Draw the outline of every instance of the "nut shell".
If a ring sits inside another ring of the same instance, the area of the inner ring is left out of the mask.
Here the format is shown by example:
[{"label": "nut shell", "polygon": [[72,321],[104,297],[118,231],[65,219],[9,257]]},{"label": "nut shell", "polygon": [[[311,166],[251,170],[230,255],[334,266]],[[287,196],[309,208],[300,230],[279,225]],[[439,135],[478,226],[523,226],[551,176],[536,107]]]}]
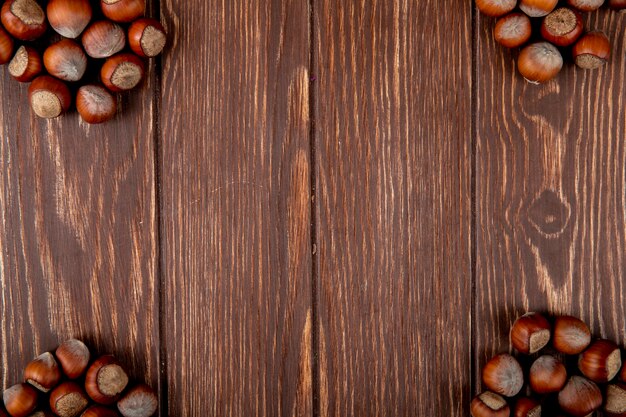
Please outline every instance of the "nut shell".
[{"label": "nut shell", "polygon": [[14,46],[14,42],[12,37],[0,26],[0,65],[4,65],[12,59]]},{"label": "nut shell", "polygon": [[141,384],[130,389],[118,403],[117,405],[120,412],[124,417],[149,417],[156,413],[158,405],[158,399],[153,389],[145,384]]},{"label": "nut shell", "polygon": [[511,48],[519,47],[525,44],[530,38],[532,34],[532,26],[529,17],[523,13],[515,12],[516,13],[511,13],[499,19],[496,24],[494,31],[494,36],[497,42],[506,47]]},{"label": "nut shell", "polygon": [[563,47],[573,44],[583,33],[583,22],[581,14],[569,8],[561,7],[552,12],[544,18],[540,29],[542,37],[549,42],[555,45]]},{"label": "nut shell", "polygon": [[117,359],[111,355],[104,355],[96,360],[89,368],[86,375],[85,386],[86,392],[92,400],[99,404],[108,405],[117,401],[129,382],[127,373]]},{"label": "nut shell", "polygon": [[144,15],[146,5],[144,0],[101,0],[100,4],[104,15],[111,20],[118,22],[127,23],[131,22]]},{"label": "nut shell", "polygon": [[546,82],[552,79],[559,73],[563,66],[563,57],[557,48],[548,42],[539,42],[526,46],[520,53],[518,60],[518,70],[523,77],[529,82],[537,84]]},{"label": "nut shell", "polygon": [[88,405],[89,401],[83,389],[78,384],[71,382],[65,382],[60,385],[51,392],[49,400],[51,410],[59,417],[75,417],[81,414]]},{"label": "nut shell", "polygon": [[510,408],[506,400],[499,395],[488,391],[486,391],[475,397],[472,401],[470,407],[470,412],[472,417],[510,417]]},{"label": "nut shell", "polygon": [[605,383],[613,379],[618,373],[622,367],[621,354],[619,347],[611,341],[603,339],[599,339],[594,342],[580,355],[578,365],[579,369],[585,377],[593,381],[599,383]]},{"label": "nut shell", "polygon": [[499,354],[490,360],[483,369],[482,377],[486,387],[491,391],[507,397],[512,397],[518,394],[522,388],[524,381],[523,371],[518,361],[512,356],[508,354]]},{"label": "nut shell", "polygon": [[103,406],[98,405],[94,405],[85,410],[81,415],[81,417],[119,417],[118,413],[114,410]]},{"label": "nut shell", "polygon": [[519,4],[519,8],[530,17],[542,17],[547,15],[555,9],[558,3],[558,0],[520,0]]},{"label": "nut shell", "polygon": [[115,92],[127,91],[136,87],[140,83],[144,76],[145,66],[142,60],[134,54],[128,53],[122,53],[109,58],[101,68],[101,79],[103,83],[110,91]]},{"label": "nut shell", "polygon": [[529,377],[529,381],[531,388],[535,393],[544,394],[559,392],[563,387],[567,381],[567,372],[563,363],[554,356],[544,355],[536,359],[530,368]]},{"label": "nut shell", "polygon": [[553,347],[559,352],[569,355],[576,355],[582,352],[588,347],[591,342],[591,333],[589,327],[580,319],[570,316],[560,316],[555,319],[553,331]]},{"label": "nut shell", "polygon": [[74,41],[70,39],[64,39],[46,48],[43,56],[43,60],[46,70],[53,76],[64,81],[72,82],[79,81],[83,76],[87,68],[87,58],[81,47]]},{"label": "nut shell", "polygon": [[621,10],[626,9],[626,0],[609,0],[608,2],[610,7],[616,10]]},{"label": "nut shell", "polygon": [[141,57],[148,58],[158,56],[163,50],[166,43],[166,35],[165,30],[159,22],[153,19],[148,18],[144,18],[133,22],[129,29],[128,36],[129,40],[129,44],[134,53]]},{"label": "nut shell", "polygon": [[17,51],[15,55],[9,64],[8,69],[11,76],[20,82],[30,82],[41,73],[43,67],[41,57],[36,50],[28,46],[21,46]]},{"label": "nut shell", "polygon": [[80,35],[90,22],[92,17],[92,9],[89,0],[50,0],[47,6],[47,16],[51,27],[59,34],[67,38],[75,39]]},{"label": "nut shell", "polygon": [[517,0],[476,0],[475,2],[477,7],[482,13],[488,16],[495,17],[499,17],[504,15],[510,12],[515,8],[517,4]]},{"label": "nut shell", "polygon": [[75,339],[69,339],[61,344],[57,349],[55,353],[59,363],[65,375],[70,379],[76,379],[83,375],[87,369],[90,358],[90,353],[88,348],[82,341]]},{"label": "nut shell", "polygon": [[3,395],[3,399],[6,410],[12,417],[26,417],[34,411],[37,405],[38,393],[33,387],[25,383],[21,383],[13,386],[4,391]]},{"label": "nut shell", "polygon": [[567,0],[568,5],[577,9],[584,12],[588,12],[596,10],[604,4],[605,0]]},{"label": "nut shell", "polygon": [[77,109],[82,119],[86,122],[92,124],[97,124],[105,122],[111,119],[115,116],[117,109],[117,102],[114,96],[108,90],[101,86],[95,85],[86,85],[79,88],[77,93],[76,104]]},{"label": "nut shell", "polygon": [[87,54],[93,58],[107,58],[117,53],[123,49],[126,43],[126,36],[124,31],[120,25],[106,20],[102,20],[93,23],[85,30],[82,36],[82,44]]},{"label": "nut shell", "polygon": [[576,65],[583,69],[596,69],[601,67],[607,62],[610,57],[611,51],[611,47],[609,39],[601,32],[590,32],[581,37],[574,46],[572,52]]},{"label": "nut shell", "polygon": [[513,417],[541,417],[542,408],[539,402],[527,397],[522,397],[517,400],[514,409]]},{"label": "nut shell", "polygon": [[[550,339],[550,324],[541,314],[535,313],[527,313],[516,320],[511,330],[511,342],[518,351],[525,354],[532,354],[537,352],[547,345]],[[519,60],[522,60],[523,50]]]},{"label": "nut shell", "polygon": [[601,392],[597,385],[585,378],[577,376],[572,376],[558,396],[558,402],[561,410],[575,417],[584,417],[596,410],[601,406],[603,400]]},{"label": "nut shell", "polygon": [[6,0],[1,9],[1,20],[4,27],[12,36],[20,40],[31,41],[36,39],[44,34],[47,28],[46,16],[43,10],[35,0]]},{"label": "nut shell", "polygon": [[626,417],[626,385],[622,384],[612,384],[607,386],[605,400],[604,408],[605,414],[611,417]]},{"label": "nut shell", "polygon": [[36,78],[31,84],[29,88],[29,99],[31,107],[36,115],[43,118],[54,118],[59,116],[69,109],[71,102],[71,96],[68,87],[61,81],[49,76],[44,75]]},{"label": "nut shell", "polygon": [[54,357],[51,353],[47,352],[36,358],[27,365],[25,369],[24,376],[25,380],[40,391],[46,393],[59,384],[61,377],[61,372],[57,363]]}]

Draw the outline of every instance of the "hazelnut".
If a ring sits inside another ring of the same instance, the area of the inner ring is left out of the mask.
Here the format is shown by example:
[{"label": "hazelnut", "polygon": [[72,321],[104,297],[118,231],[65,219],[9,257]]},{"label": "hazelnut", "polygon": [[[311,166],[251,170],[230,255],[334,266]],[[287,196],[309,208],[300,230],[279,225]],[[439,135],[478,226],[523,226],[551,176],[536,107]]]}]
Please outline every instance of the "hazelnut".
[{"label": "hazelnut", "polygon": [[75,41],[68,39],[64,39],[46,48],[43,56],[43,60],[46,70],[52,75],[62,80],[71,82],[81,80],[87,68],[87,58],[81,47]]},{"label": "hazelnut", "polygon": [[81,415],[81,417],[118,417],[118,413],[114,410],[103,406],[98,405],[94,405],[85,410]]},{"label": "hazelnut", "polygon": [[542,394],[546,394],[561,391],[567,380],[567,372],[563,363],[554,356],[544,355],[534,361],[530,369],[529,376],[529,380],[531,388],[535,393]]},{"label": "hazelnut", "polygon": [[95,85],[86,85],[79,88],[77,93],[76,104],[77,109],[83,120],[88,123],[93,124],[102,123],[111,119],[115,116],[117,108],[117,103],[115,97],[107,90],[104,87]]},{"label": "hazelnut", "polygon": [[611,47],[610,42],[606,36],[601,32],[595,31],[597,32],[590,32],[581,37],[574,46],[572,52],[576,65],[583,69],[597,69],[604,65],[609,59],[611,52]]},{"label": "hazelnut", "polygon": [[[521,52],[518,58],[518,69],[520,73],[528,82],[536,84],[547,82],[555,77],[559,73],[563,66],[563,59],[561,54],[557,48],[548,42],[538,42],[525,47]],[[550,337],[544,333],[538,340],[543,343],[545,337]]]},{"label": "hazelnut", "polygon": [[0,65],[4,65],[11,60],[13,52],[14,44],[13,38],[0,26]]},{"label": "hazelnut", "polygon": [[104,14],[107,18],[117,22],[129,23],[144,15],[145,11],[145,0],[101,0],[101,7]]},{"label": "hazelnut", "polygon": [[622,384],[612,384],[607,386],[606,393],[606,397],[605,401],[604,410],[609,417],[626,417],[626,385]]},{"label": "hazelnut", "polygon": [[487,391],[475,397],[471,403],[470,408],[471,417],[510,417],[510,409],[508,403],[500,395]]},{"label": "hazelnut", "polygon": [[558,0],[520,0],[519,5],[520,9],[530,17],[541,17],[545,16],[554,10],[558,3]]},{"label": "hazelnut", "polygon": [[42,62],[41,57],[36,50],[28,46],[21,46],[17,51],[15,55],[9,64],[8,68],[10,75],[20,82],[30,82],[42,72]]},{"label": "hazelnut", "polygon": [[532,34],[532,29],[531,22],[528,16],[522,13],[514,12],[516,13],[511,13],[499,19],[496,24],[494,31],[494,36],[497,42],[506,47],[510,48],[514,48],[522,46],[529,40]]},{"label": "hazelnut", "polygon": [[29,91],[29,98],[32,109],[37,116],[43,118],[54,118],[59,116],[68,110],[71,103],[71,99],[70,92],[67,86],[61,81],[49,76],[39,76],[30,84]]},{"label": "hazelnut", "polygon": [[588,349],[583,352],[579,357],[578,366],[583,375],[594,382],[605,383],[613,379],[617,374],[622,366],[620,350],[616,344],[611,341],[603,339],[599,339],[591,344]]},{"label": "hazelnut", "polygon": [[582,321],[577,318],[570,316],[560,316],[555,319],[553,335],[553,345],[556,350],[567,355],[577,355],[586,349],[589,345],[591,341],[591,333],[589,327]]},{"label": "hazelnut", "polygon": [[512,397],[518,394],[522,388],[524,381],[522,369],[517,360],[512,356],[508,354],[499,354],[490,360],[485,366],[482,373],[483,381],[488,389],[494,392],[507,397]]},{"label": "hazelnut", "polygon": [[603,4],[605,0],[567,0],[568,5],[577,9],[584,12],[588,12],[596,10]]},{"label": "hazelnut", "polygon": [[596,384],[583,377],[576,376],[572,376],[563,389],[558,395],[558,402],[561,410],[569,414],[574,417],[585,417],[600,407],[602,403],[602,395],[600,390]]},{"label": "hazelnut", "polygon": [[131,388],[117,404],[119,412],[125,417],[150,417],[156,412],[158,404],[157,396],[152,388],[145,384],[141,384]]},{"label": "hazelnut", "polygon": [[90,353],[88,348],[82,341],[75,339],[71,339],[62,343],[55,352],[58,360],[65,375],[70,379],[76,379],[83,375],[87,368],[90,358]]},{"label": "hazelnut", "polygon": [[546,319],[540,314],[536,313],[527,313],[516,320],[511,330],[511,341],[514,347],[520,352],[526,354],[532,354],[537,352],[547,345],[550,339],[550,325]]},{"label": "hazelnut", "polygon": [[107,405],[114,403],[120,396],[126,387],[129,381],[128,375],[119,362],[113,355],[104,355],[96,360],[88,369],[86,377],[85,386],[87,393],[91,399],[97,403]]},{"label": "hazelnut", "polygon": [[136,87],[143,79],[145,68],[143,61],[135,55],[130,53],[123,53],[114,56],[106,60],[105,64],[101,67],[101,79],[103,83],[110,91],[115,92],[127,91]]},{"label": "hazelnut", "polygon": [[73,382],[64,382],[51,392],[49,400],[51,409],[58,417],[78,417],[87,406],[89,401],[83,389],[77,384]]},{"label": "hazelnut", "polygon": [[3,392],[3,398],[4,404],[8,413],[13,417],[26,417],[34,411],[37,405],[38,394],[36,390],[30,385],[23,383],[12,386]]},{"label": "hazelnut", "polygon": [[514,409],[513,417],[541,417],[542,408],[539,402],[527,397],[522,397],[517,400]]},{"label": "hazelnut", "polygon": [[25,376],[26,382],[30,384],[39,390],[45,393],[57,386],[61,378],[61,372],[55,359],[51,353],[46,352],[35,359],[28,364],[25,369]]},{"label": "hazelnut", "polygon": [[109,21],[98,21],[91,24],[84,32],[82,36],[82,43],[86,53],[93,58],[106,58],[115,54],[123,49],[126,42],[124,30],[119,25]]},{"label": "hazelnut", "polygon": [[47,7],[47,14],[49,23],[56,32],[65,37],[73,39],[78,37],[83,31],[89,23],[92,17],[92,9],[89,0],[49,0]]},{"label": "hazelnut", "polygon": [[1,21],[5,28],[11,35],[20,40],[29,41],[34,40],[43,35],[47,28],[46,17],[44,11],[35,0],[6,0],[1,10]]},{"label": "hazelnut", "polygon": [[541,26],[541,34],[544,39],[557,46],[565,47],[574,43],[583,33],[583,23],[582,16],[577,12],[568,8],[563,7],[555,10],[545,17]]},{"label": "hazelnut", "polygon": [[166,41],[166,35],[163,26],[156,20],[147,18],[143,18],[136,21],[130,26],[128,34],[130,48],[139,56],[146,58],[154,57],[160,54],[164,48]]}]

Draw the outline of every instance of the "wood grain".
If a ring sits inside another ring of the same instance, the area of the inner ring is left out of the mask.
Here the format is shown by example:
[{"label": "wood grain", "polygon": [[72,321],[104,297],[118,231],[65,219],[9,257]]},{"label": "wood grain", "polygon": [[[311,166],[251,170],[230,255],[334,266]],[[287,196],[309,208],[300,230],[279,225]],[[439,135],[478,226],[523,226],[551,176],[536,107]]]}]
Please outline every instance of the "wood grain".
[{"label": "wood grain", "polygon": [[309,120],[309,18],[306,0],[278,0],[266,2],[162,0],[162,14],[173,42],[163,61],[162,141],[160,145],[162,201],[162,260],[165,297],[164,314],[169,400],[168,416],[308,416],[312,414],[312,384],[311,207]]},{"label": "wood grain", "polygon": [[341,2],[321,0],[316,3],[315,33],[316,119],[316,209],[319,315],[320,416],[457,416],[469,414],[471,271],[470,247],[471,207],[471,54],[472,14],[470,1],[453,6],[439,1],[362,1]]},{"label": "wood grain", "polygon": [[159,327],[158,283],[155,269],[157,265],[155,177],[154,172],[153,90],[154,68],[152,64],[145,85],[120,100],[121,111],[115,120],[101,126],[91,126],[81,123],[75,111],[58,119],[47,121],[37,118],[31,113],[27,96],[28,85],[18,83],[9,76],[6,67],[0,69],[0,221],[0,347],[2,387],[7,387],[23,379],[23,366],[37,354],[55,348],[59,342],[71,337],[80,337],[99,353],[114,352],[130,368],[133,376],[157,386],[159,374]]},{"label": "wood grain", "polygon": [[626,48],[626,15],[602,11],[587,17],[587,27],[605,31],[613,41],[614,58],[602,70],[586,72],[575,68],[570,62],[556,80],[541,86],[529,85],[515,73],[514,56],[494,44],[491,34],[492,20],[480,18],[478,27],[478,74],[477,95],[476,212],[476,308],[475,327],[476,366],[480,367],[495,352],[509,349],[508,329],[518,315],[529,310],[576,314],[588,322],[597,336],[609,337],[624,344],[625,313],[626,231],[626,121],[623,86],[626,70],[623,52]]}]

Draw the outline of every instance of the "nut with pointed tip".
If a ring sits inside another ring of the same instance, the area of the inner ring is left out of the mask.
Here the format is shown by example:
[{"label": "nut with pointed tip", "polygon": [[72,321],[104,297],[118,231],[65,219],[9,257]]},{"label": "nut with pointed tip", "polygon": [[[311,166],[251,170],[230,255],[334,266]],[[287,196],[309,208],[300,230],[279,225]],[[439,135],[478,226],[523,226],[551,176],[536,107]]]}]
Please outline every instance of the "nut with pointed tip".
[{"label": "nut with pointed tip", "polygon": [[599,339],[594,342],[580,355],[578,363],[579,370],[589,379],[598,383],[605,383],[611,380],[617,375],[620,370],[622,365],[621,358],[621,353],[619,347],[611,341],[603,339]]},{"label": "nut with pointed tip", "polygon": [[57,363],[52,353],[46,352],[33,360],[26,366],[24,375],[26,382],[30,384],[42,392],[46,393],[58,385],[61,378],[61,372]]},{"label": "nut with pointed tip", "polygon": [[90,359],[90,353],[88,348],[82,341],[75,339],[69,339],[61,344],[57,349],[55,353],[59,363],[65,375],[70,379],[77,379],[85,373]]},{"label": "nut with pointed tip", "polygon": [[124,48],[126,41],[125,33],[121,26],[115,23],[106,20],[102,20],[93,23],[85,30],[82,36],[82,43],[86,53],[93,58],[107,58],[119,52]]},{"label": "nut with pointed tip", "polygon": [[87,68],[87,58],[81,47],[74,41],[70,39],[64,39],[46,48],[43,57],[44,65],[49,74],[64,81],[72,82],[79,81],[83,76]]},{"label": "nut with pointed tip", "polygon": [[561,410],[569,414],[574,417],[584,417],[596,410],[601,406],[603,400],[601,392],[597,385],[593,382],[583,377],[577,376],[572,376],[563,389],[558,395],[558,402]]},{"label": "nut with pointed tip", "polygon": [[42,62],[41,57],[37,51],[33,48],[28,46],[21,46],[17,51],[15,55],[9,64],[8,69],[11,76],[20,82],[30,82],[42,72]]},{"label": "nut with pointed tip", "polygon": [[577,9],[584,12],[588,12],[596,10],[604,4],[605,0],[567,0],[568,5]]},{"label": "nut with pointed tip", "polygon": [[537,352],[543,348],[550,341],[550,324],[540,313],[527,313],[516,320],[511,330],[511,341],[514,347],[520,352],[526,354],[532,354]]},{"label": "nut with pointed tip", "polygon": [[560,316],[555,319],[553,330],[553,347],[559,352],[569,355],[576,355],[582,352],[588,347],[591,342],[591,333],[589,327],[580,319],[570,316]]},{"label": "nut with pointed tip", "polygon": [[146,5],[144,0],[101,0],[101,8],[105,16],[111,20],[118,22],[127,23],[131,22],[144,15]]},{"label": "nut with pointed tip", "polygon": [[109,58],[101,68],[101,79],[103,83],[110,91],[115,92],[127,91],[134,88],[140,83],[144,76],[145,68],[143,61],[135,55],[130,53],[122,53]]},{"label": "nut with pointed tip", "polygon": [[517,400],[514,407],[513,417],[541,417],[542,408],[540,403],[531,398],[527,397],[522,397]]},{"label": "nut with pointed tip", "polygon": [[491,359],[484,367],[482,374],[483,381],[488,389],[498,394],[508,397],[512,397],[518,394],[522,388],[524,381],[523,371],[518,361],[512,356],[508,354],[499,354]]},{"label": "nut with pointed tip", "polygon": [[532,34],[532,29],[531,22],[528,16],[524,13],[514,12],[502,17],[497,22],[494,31],[494,36],[497,42],[506,47],[511,48],[519,47],[526,43],[530,38]]},{"label": "nut with pointed tip", "polygon": [[153,19],[147,18],[142,18],[132,23],[128,32],[129,44],[132,50],[140,57],[149,58],[159,55],[163,50],[166,43],[166,35],[165,30],[159,22]]},{"label": "nut with pointed tip", "polygon": [[69,109],[71,102],[71,96],[68,87],[61,81],[50,76],[45,75],[35,78],[29,87],[29,101],[34,112],[38,117],[45,118],[54,118],[59,116]]},{"label": "nut with pointed tip", "polygon": [[540,29],[542,37],[546,40],[557,46],[565,47],[574,43],[583,33],[583,23],[582,16],[577,12],[571,9],[565,7],[561,7],[552,12],[544,18]]},{"label": "nut with pointed tip", "polygon": [[92,9],[89,0],[49,0],[47,7],[47,14],[49,23],[54,30],[61,35],[67,38],[75,39],[82,33],[91,20],[92,16]]},{"label": "nut with pointed tip", "polygon": [[36,39],[45,33],[47,26],[46,17],[44,11],[35,0],[7,0],[2,7],[1,12],[1,21],[5,28],[11,35],[20,40],[31,41]]},{"label": "nut with pointed tip", "polygon": [[117,103],[115,98],[108,90],[101,86],[97,85],[86,85],[79,88],[77,93],[76,104],[77,109],[82,119],[86,122],[92,124],[97,124],[105,122],[111,119],[115,116],[117,109]]},{"label": "nut with pointed tip", "polygon": [[590,32],[581,37],[574,46],[572,52],[576,65],[583,69],[596,69],[602,67],[609,59],[611,52],[611,47],[610,42],[604,33],[597,31],[593,32]]},{"label": "nut with pointed tip", "polygon": [[[548,42],[538,42],[527,46],[522,50],[518,58],[518,70],[523,77],[529,82],[534,84],[538,84],[546,82],[554,78],[561,70],[563,66],[563,59],[561,54],[557,48]],[[544,336],[538,339],[543,341]]]},{"label": "nut with pointed tip", "polygon": [[529,372],[529,380],[531,389],[536,393],[543,394],[558,392],[563,388],[567,380],[567,372],[563,363],[555,357],[550,355],[543,355],[536,359],[532,365]]},{"label": "nut with pointed tip", "polygon": [[153,389],[149,386],[145,384],[141,384],[131,388],[117,404],[119,412],[125,417],[150,417],[156,412],[158,404],[158,399]]},{"label": "nut with pointed tip", "polygon": [[13,39],[0,25],[0,65],[3,65],[10,61],[13,55],[14,43]]},{"label": "nut with pointed tip", "polygon": [[495,17],[499,17],[504,15],[510,12],[515,8],[517,4],[517,0],[476,0],[475,2],[477,7],[482,13],[488,16]]},{"label": "nut with pointed tip", "polygon": [[604,408],[605,414],[610,417],[626,417],[626,384],[617,383],[619,384],[612,384],[607,386],[606,391],[605,401]]},{"label": "nut with pointed tip", "polygon": [[475,397],[472,401],[470,407],[470,412],[472,417],[510,417],[510,407],[504,398],[499,395],[492,392],[486,391]]},{"label": "nut with pointed tip", "polygon": [[520,9],[530,17],[542,17],[547,15],[555,9],[558,3],[558,0],[520,0],[519,5]]},{"label": "nut with pointed tip", "polygon": [[118,413],[114,410],[100,405],[94,405],[86,409],[81,415],[81,417],[118,417]]},{"label": "nut with pointed tip", "polygon": [[34,411],[37,405],[38,395],[37,391],[30,385],[23,383],[12,386],[3,392],[3,399],[6,410],[12,417],[26,417]]},{"label": "nut with pointed tip", "polygon": [[111,404],[117,401],[129,382],[128,375],[118,360],[113,355],[104,355],[97,359],[88,369],[85,382],[85,386],[87,393],[91,399],[97,403],[107,405]]},{"label": "nut with pointed tip", "polygon": [[74,417],[79,416],[88,405],[89,401],[83,389],[78,384],[71,382],[65,382],[60,385],[51,392],[49,400],[51,410],[59,417]]}]

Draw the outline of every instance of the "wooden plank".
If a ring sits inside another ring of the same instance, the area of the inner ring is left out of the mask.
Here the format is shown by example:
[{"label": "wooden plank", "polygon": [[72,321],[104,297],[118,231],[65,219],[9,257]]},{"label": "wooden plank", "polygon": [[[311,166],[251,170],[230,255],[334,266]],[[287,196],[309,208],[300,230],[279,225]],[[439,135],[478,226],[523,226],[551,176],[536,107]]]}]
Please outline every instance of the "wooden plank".
[{"label": "wooden plank", "polygon": [[267,2],[162,0],[162,13],[174,43],[163,61],[161,169],[162,205],[162,258],[165,298],[164,315],[170,415],[261,416],[307,416],[312,414],[312,337],[311,284],[309,94],[309,18],[306,0],[276,0]]},{"label": "wooden plank", "polygon": [[23,366],[37,354],[55,348],[59,342],[70,337],[80,337],[99,353],[114,352],[128,366],[135,377],[157,386],[159,378],[159,298],[156,271],[157,234],[154,163],[153,98],[154,68],[152,64],[145,85],[122,98],[120,112],[114,120],[103,125],[91,126],[81,123],[76,110],[51,122],[36,118],[30,111],[27,94],[28,85],[18,83],[9,76],[5,65],[1,70],[0,139],[0,356],[2,363],[2,386],[6,387],[23,379]]},{"label": "wooden plank", "polygon": [[478,80],[478,130],[476,164],[477,263],[475,337],[477,370],[493,353],[509,349],[508,329],[518,315],[530,309],[579,315],[589,323],[596,335],[609,337],[624,343],[625,312],[626,232],[626,121],[623,86],[626,76],[626,65],[622,52],[626,47],[626,15],[604,11],[587,16],[587,27],[605,31],[614,42],[614,58],[601,70],[585,72],[574,67],[568,57],[566,67],[555,81],[539,86],[526,83],[515,71],[514,55],[494,44],[491,33],[493,21],[481,17],[478,26],[478,72],[484,76]]},{"label": "wooden plank", "polygon": [[320,416],[456,416],[469,414],[470,373],[471,239],[471,64],[472,14],[470,1],[453,6],[437,0],[347,1],[320,0],[316,2],[315,40],[316,112],[316,208],[319,322]]}]

